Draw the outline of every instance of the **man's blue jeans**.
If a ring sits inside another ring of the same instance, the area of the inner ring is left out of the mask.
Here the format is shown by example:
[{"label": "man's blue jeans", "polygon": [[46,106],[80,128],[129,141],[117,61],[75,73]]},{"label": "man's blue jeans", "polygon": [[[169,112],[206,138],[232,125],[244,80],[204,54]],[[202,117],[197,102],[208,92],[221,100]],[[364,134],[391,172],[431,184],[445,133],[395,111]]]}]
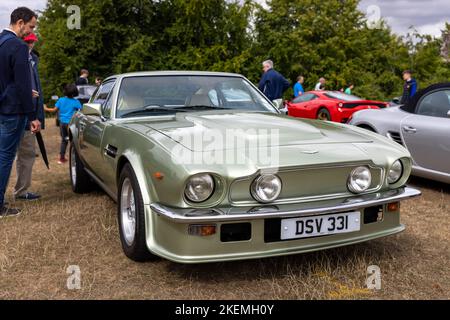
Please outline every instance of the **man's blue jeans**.
[{"label": "man's blue jeans", "polygon": [[0,114],[0,208],[3,208],[5,193],[12,167],[20,140],[24,132],[27,121],[27,115],[12,115]]}]

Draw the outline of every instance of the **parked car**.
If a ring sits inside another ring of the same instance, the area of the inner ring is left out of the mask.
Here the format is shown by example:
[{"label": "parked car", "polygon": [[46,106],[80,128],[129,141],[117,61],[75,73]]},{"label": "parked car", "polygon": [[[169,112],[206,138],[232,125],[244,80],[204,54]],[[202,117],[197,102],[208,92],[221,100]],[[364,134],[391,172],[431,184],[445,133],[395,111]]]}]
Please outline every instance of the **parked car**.
[{"label": "parked car", "polygon": [[87,103],[97,88],[97,86],[93,85],[78,85],[77,88],[79,92],[79,94],[75,99],[79,100],[81,104]]},{"label": "parked car", "polygon": [[[221,72],[146,72],[122,74],[107,78],[87,104],[74,116],[70,124],[70,178],[73,191],[77,193],[88,192],[96,182],[116,202],[120,237],[124,253],[133,260],[142,261],[157,256],[181,263],[195,263],[256,258],[293,254],[353,244],[401,232],[405,228],[400,222],[399,201],[419,195],[419,191],[405,186],[411,170],[411,159],[406,149],[386,138],[359,128],[342,124],[294,118],[283,115],[254,85],[241,75]],[[269,158],[261,158],[260,153],[269,153]],[[238,157],[228,159],[229,154]],[[274,139],[268,139],[272,132]]]},{"label": "parked car", "polygon": [[366,110],[355,113],[349,123],[353,125],[373,131],[385,136],[408,149],[412,156],[413,162],[412,173],[414,175],[448,183],[450,183],[450,83],[443,83],[431,86],[417,93],[408,105],[393,107],[383,110]]},{"label": "parked car", "polygon": [[356,96],[343,93],[339,91],[310,91],[286,103],[288,111],[288,115],[295,117],[315,119],[346,123],[352,114],[357,111],[367,109],[378,109],[387,107],[388,103],[379,101],[365,100]]}]

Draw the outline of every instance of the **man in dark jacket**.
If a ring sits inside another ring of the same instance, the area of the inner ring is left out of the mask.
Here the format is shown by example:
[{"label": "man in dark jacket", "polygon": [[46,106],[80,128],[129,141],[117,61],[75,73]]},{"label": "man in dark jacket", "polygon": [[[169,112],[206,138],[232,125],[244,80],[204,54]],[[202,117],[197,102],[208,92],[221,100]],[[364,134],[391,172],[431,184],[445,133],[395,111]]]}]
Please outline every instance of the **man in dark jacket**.
[{"label": "man in dark jacket", "polygon": [[404,85],[403,90],[403,94],[400,103],[403,104],[407,104],[410,100],[416,93],[418,88],[416,80],[412,77],[412,72],[409,70],[405,70],[403,73],[403,78],[405,82]]},{"label": "man in dark jacket", "polygon": [[[31,186],[33,166],[36,158],[36,152],[35,148],[36,140],[35,136],[29,129],[29,123],[21,139],[17,153],[16,163],[17,181],[14,190],[14,195],[15,199],[26,200],[35,200],[40,198],[40,195],[27,190]],[[45,120],[43,102],[43,97],[38,70],[38,57],[33,50],[35,44],[38,40],[37,36],[33,33],[31,33],[23,39],[29,48],[30,54],[30,62],[32,70],[32,86],[39,94],[39,98],[33,99],[37,109],[37,117],[41,124],[41,129],[44,129],[44,124]]]},{"label": "man in dark jacket", "polygon": [[88,83],[89,70],[83,69],[80,71],[80,76],[76,81],[76,85],[87,85]]},{"label": "man in dark jacket", "polygon": [[25,129],[27,121],[29,119],[31,132],[35,133],[40,130],[40,123],[36,116],[36,108],[33,102],[33,97],[38,98],[38,92],[32,90],[31,73],[29,58],[29,51],[28,46],[20,39],[31,33],[35,27],[37,22],[37,15],[31,10],[25,7],[21,7],[14,10],[11,15],[10,27],[4,30],[0,35],[0,218],[10,216],[18,215],[20,210],[6,207],[4,204],[4,197],[12,166],[16,153],[18,145]]},{"label": "man in dark jacket", "polygon": [[259,90],[265,94],[268,99],[272,101],[281,99],[284,92],[288,89],[290,85],[288,81],[279,73],[273,69],[273,63],[270,59],[263,62],[263,69],[264,73],[260,81],[259,86]]}]

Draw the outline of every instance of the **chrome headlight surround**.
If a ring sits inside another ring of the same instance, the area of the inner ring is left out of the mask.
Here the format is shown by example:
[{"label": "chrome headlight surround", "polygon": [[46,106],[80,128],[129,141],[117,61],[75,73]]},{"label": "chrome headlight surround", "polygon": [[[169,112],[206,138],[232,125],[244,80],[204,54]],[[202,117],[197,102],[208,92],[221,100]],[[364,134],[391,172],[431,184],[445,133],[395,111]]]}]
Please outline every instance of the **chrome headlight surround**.
[{"label": "chrome headlight surround", "polygon": [[212,175],[207,173],[200,173],[191,176],[187,181],[184,190],[184,194],[187,200],[194,203],[200,203],[205,201],[209,199],[213,195],[215,188],[215,184],[214,179]]},{"label": "chrome headlight surround", "polygon": [[402,178],[404,169],[403,166],[402,162],[400,160],[396,160],[391,166],[388,171],[387,178],[387,182],[390,184],[394,184],[396,183]]},{"label": "chrome headlight surround", "polygon": [[349,190],[353,193],[361,193],[368,190],[370,188],[372,180],[371,172],[370,172],[369,168],[368,168],[364,166],[360,166],[352,170],[350,174],[347,182],[347,186]]},{"label": "chrome headlight surround", "polygon": [[281,192],[282,188],[282,184],[281,179],[277,176],[273,174],[265,174],[261,175],[254,180],[251,186],[251,193],[254,199],[259,202],[264,203],[269,203],[275,201],[279,196]]}]

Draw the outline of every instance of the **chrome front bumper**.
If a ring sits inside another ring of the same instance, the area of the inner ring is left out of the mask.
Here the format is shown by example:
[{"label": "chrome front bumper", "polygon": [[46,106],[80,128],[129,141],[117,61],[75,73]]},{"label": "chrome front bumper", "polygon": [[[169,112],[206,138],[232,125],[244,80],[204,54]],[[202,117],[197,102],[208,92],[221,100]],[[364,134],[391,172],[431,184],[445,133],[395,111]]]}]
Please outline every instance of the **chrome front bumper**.
[{"label": "chrome front bumper", "polygon": [[274,218],[279,218],[307,216],[338,212],[342,212],[395,202],[396,202],[421,195],[420,191],[409,187],[399,188],[399,189],[345,198],[324,201],[310,202],[280,205],[270,205],[254,207],[224,207],[199,209],[179,208],[172,208],[158,203],[154,203],[150,205],[153,212],[170,220],[177,223],[194,223],[217,222]]}]

